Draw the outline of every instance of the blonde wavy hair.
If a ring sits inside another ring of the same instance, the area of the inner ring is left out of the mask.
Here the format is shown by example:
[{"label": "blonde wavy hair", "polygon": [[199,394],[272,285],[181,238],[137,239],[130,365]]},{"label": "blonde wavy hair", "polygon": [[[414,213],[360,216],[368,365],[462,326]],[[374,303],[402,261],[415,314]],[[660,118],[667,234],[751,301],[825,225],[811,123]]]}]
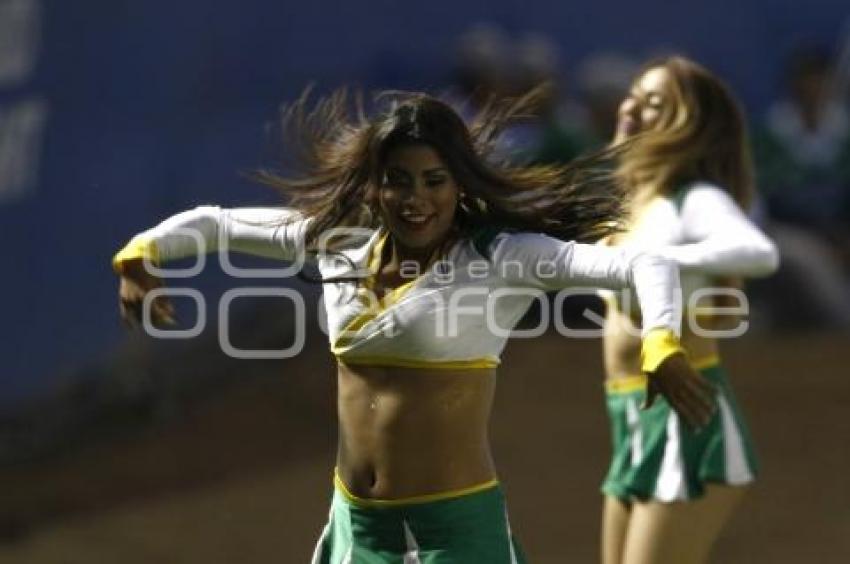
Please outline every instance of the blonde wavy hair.
[{"label": "blonde wavy hair", "polygon": [[695,181],[709,181],[728,191],[742,209],[747,210],[754,195],[754,173],[744,113],[727,86],[715,75],[697,63],[682,56],[674,56],[653,61],[643,67],[638,77],[653,69],[662,68],[668,72],[667,96],[671,102],[662,106],[658,122],[651,130],[641,133],[625,143],[615,174],[628,188],[647,187],[653,195],[670,196],[687,183]]}]

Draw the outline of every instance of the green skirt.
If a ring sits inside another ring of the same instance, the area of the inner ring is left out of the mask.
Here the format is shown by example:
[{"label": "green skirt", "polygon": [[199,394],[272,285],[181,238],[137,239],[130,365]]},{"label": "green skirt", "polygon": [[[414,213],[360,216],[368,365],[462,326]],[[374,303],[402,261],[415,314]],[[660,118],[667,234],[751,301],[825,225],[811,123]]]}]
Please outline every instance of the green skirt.
[{"label": "green skirt", "polygon": [[442,496],[428,496],[407,502],[367,500],[355,497],[346,491],[344,485],[337,479],[331,506],[329,520],[322,533],[313,555],[312,564],[520,564],[527,562],[511,533],[503,493],[498,483],[494,482],[458,495]]},{"label": "green skirt", "polygon": [[716,386],[718,410],[708,425],[699,432],[692,431],[683,423],[665,400],[659,397],[651,409],[644,411],[638,410],[645,396],[645,382],[638,377],[615,380],[608,383],[607,404],[611,424],[613,452],[610,467],[602,487],[603,493],[625,500],[685,501],[703,495],[706,483],[742,485],[752,482],[757,474],[757,464],[750,435],[721,366],[714,364],[698,371]]}]

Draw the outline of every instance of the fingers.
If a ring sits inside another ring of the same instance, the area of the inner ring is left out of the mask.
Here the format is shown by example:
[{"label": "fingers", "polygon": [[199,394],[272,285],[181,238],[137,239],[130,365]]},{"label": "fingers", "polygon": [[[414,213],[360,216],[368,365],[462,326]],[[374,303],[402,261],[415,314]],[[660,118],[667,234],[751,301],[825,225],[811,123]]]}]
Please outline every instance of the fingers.
[{"label": "fingers", "polygon": [[152,322],[156,325],[165,325],[172,326],[176,325],[175,314],[174,308],[171,301],[161,295],[152,302],[151,311]]},{"label": "fingers", "polygon": [[145,313],[145,301],[150,291],[163,286],[162,280],[149,274],[140,264],[127,264],[120,279],[119,290],[119,311],[123,322],[129,328],[134,329],[143,324],[145,314],[149,315],[149,321],[155,327],[176,325],[175,312],[172,303],[166,296],[160,295],[155,297],[148,305],[149,310]]},{"label": "fingers", "polygon": [[710,384],[707,389],[702,386],[703,382],[697,382],[697,378],[689,378],[690,382],[688,382],[678,391],[678,401],[683,417],[688,425],[693,429],[698,430],[704,427],[709,423],[715,412],[716,406],[714,399],[714,391]]},{"label": "fingers", "polygon": [[716,394],[715,386],[705,379],[696,374],[695,376],[688,379],[688,394],[693,410],[699,421],[700,426],[705,426],[714,415],[717,409]]},{"label": "fingers", "polygon": [[140,321],[135,312],[132,304],[124,301],[125,300],[119,300],[119,310],[121,321],[126,328],[131,330],[137,328]]},{"label": "fingers", "polygon": [[121,275],[122,283],[132,285],[144,290],[148,290],[162,285],[162,281],[159,277],[155,276],[148,271],[143,260],[139,259],[124,261]]},{"label": "fingers", "polygon": [[[137,329],[144,323],[144,299],[127,298],[121,297],[119,301],[119,311],[122,322],[128,329]],[[154,327],[167,326],[173,326],[177,324],[174,307],[168,298],[160,296],[151,301],[149,310],[150,322]]]},{"label": "fingers", "polygon": [[714,414],[714,407],[710,400],[708,400],[701,394],[696,394],[691,390],[683,388],[674,395],[674,407],[688,426],[693,429],[698,431],[707,425],[710,421]]},{"label": "fingers", "polygon": [[716,391],[714,385],[699,374],[689,369],[682,377],[681,388],[682,393],[685,397],[685,400],[700,426],[704,426],[711,418],[716,410]]},{"label": "fingers", "polygon": [[136,329],[142,322],[141,302],[136,300],[128,299],[122,297],[119,301],[119,310],[121,319],[125,326],[130,329]]},{"label": "fingers", "polygon": [[643,401],[640,407],[640,410],[647,410],[651,408],[654,404],[659,392],[658,388],[654,379],[649,378],[647,384],[647,388],[645,396]]},{"label": "fingers", "polygon": [[657,372],[650,375],[645,406],[651,406],[655,395],[660,392],[670,405],[690,428],[698,430],[704,427],[710,422],[716,411],[716,394],[714,386],[707,380],[692,369],[687,362],[681,362],[677,360],[662,364]]}]

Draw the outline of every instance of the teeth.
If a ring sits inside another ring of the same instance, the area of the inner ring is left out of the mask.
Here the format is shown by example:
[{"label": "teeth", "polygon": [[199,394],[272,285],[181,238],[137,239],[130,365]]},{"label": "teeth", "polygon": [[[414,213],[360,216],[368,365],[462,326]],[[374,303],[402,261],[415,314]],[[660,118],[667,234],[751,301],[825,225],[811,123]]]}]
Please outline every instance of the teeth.
[{"label": "teeth", "polygon": [[401,216],[404,220],[413,223],[425,223],[430,217],[426,215],[416,214],[402,213]]}]

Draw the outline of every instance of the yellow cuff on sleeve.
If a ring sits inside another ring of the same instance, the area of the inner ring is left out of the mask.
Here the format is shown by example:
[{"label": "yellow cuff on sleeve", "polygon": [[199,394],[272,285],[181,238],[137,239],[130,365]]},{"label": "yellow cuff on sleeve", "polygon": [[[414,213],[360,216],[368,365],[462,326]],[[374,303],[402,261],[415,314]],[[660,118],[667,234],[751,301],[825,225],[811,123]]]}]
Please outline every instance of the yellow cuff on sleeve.
[{"label": "yellow cuff on sleeve", "polygon": [[114,255],[112,262],[112,266],[114,271],[120,275],[123,271],[123,263],[128,260],[147,259],[155,264],[159,264],[159,254],[158,249],[154,241],[149,239],[137,237],[131,240],[127,245]]},{"label": "yellow cuff on sleeve", "polygon": [[685,352],[678,338],[672,330],[661,328],[657,328],[649,331],[643,339],[641,354],[641,370],[647,373],[651,373],[657,370],[658,366],[667,358],[673,354]]}]

